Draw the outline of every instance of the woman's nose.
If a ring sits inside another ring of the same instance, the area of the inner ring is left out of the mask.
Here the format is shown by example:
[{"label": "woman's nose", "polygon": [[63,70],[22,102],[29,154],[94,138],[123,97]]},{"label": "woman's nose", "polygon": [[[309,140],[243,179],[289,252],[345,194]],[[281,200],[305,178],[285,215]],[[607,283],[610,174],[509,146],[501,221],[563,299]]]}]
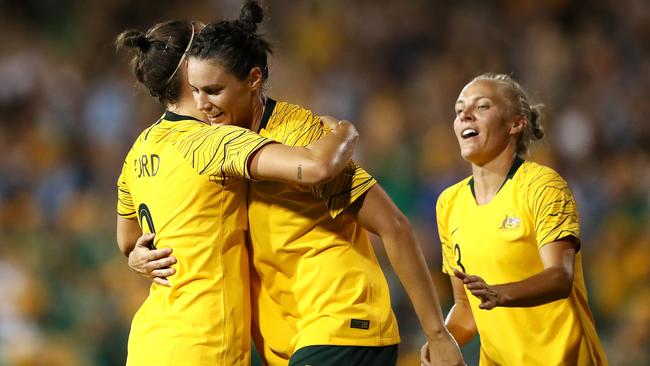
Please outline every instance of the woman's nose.
[{"label": "woman's nose", "polygon": [[196,101],[197,109],[198,109],[202,111],[209,109],[209,103],[207,102],[207,98],[205,98],[205,94],[201,92],[199,92],[197,96]]},{"label": "woman's nose", "polygon": [[473,120],[473,116],[470,111],[466,110],[468,109],[463,109],[459,114],[459,119],[462,121],[469,121]]}]

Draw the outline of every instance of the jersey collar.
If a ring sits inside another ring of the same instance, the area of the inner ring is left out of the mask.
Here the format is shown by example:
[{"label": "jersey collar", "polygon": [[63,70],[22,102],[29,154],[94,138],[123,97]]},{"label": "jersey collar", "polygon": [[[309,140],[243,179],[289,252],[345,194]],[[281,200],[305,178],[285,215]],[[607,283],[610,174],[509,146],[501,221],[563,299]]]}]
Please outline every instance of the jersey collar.
[{"label": "jersey collar", "polygon": [[175,122],[180,121],[193,120],[198,121],[204,123],[204,122],[194,117],[185,115],[181,115],[167,110],[163,116],[163,119],[167,121]]},{"label": "jersey collar", "polygon": [[[516,156],[504,181],[501,186],[497,192],[497,194],[504,185],[505,185],[508,180],[513,178],[515,174],[521,165],[523,164],[524,160],[522,159],[518,156]],[[470,187],[471,192],[475,199],[474,181],[473,177],[469,180],[468,184]]]},{"label": "jersey collar", "polygon": [[271,116],[277,103],[276,101],[272,99],[267,97],[264,111],[260,124],[259,128],[256,132],[260,133],[259,132],[266,127]]}]

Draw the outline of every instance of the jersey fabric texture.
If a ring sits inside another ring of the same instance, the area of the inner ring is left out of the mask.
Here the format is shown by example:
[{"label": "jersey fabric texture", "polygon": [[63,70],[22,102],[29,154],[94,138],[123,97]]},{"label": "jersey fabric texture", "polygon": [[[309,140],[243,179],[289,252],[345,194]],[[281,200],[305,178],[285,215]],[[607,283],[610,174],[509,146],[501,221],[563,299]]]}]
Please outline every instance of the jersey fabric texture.
[{"label": "jersey fabric texture", "polygon": [[[272,182],[255,182],[250,184],[248,208],[254,267],[260,283],[253,283],[254,336],[258,350],[269,365],[286,365],[291,354],[302,347],[317,345],[358,346],[384,346],[400,343],[397,323],[391,308],[388,286],[366,232],[348,215],[340,214],[376,183],[372,177],[355,163],[351,163],[344,171],[328,183],[312,187]],[[326,132],[317,116],[296,105],[268,100],[259,135],[292,146],[303,146],[324,136]]]},{"label": "jersey fabric texture", "polygon": [[[566,182],[551,168],[516,158],[503,186],[488,204],[477,205],[473,192],[473,180],[468,178],[446,189],[440,196],[437,203],[437,218],[443,256],[443,271],[452,276],[454,268],[483,278],[489,285],[520,281],[542,271],[543,267],[538,248],[561,239],[571,237],[579,238],[579,222],[576,204]],[[480,365],[607,365],[606,359],[596,333],[593,318],[587,303],[587,294],[583,276],[581,252],[577,251],[575,258],[573,290],[568,298],[533,307],[497,307],[488,311],[479,309],[480,300],[466,290],[481,341]]]},{"label": "jersey fabric texture", "polygon": [[155,247],[172,247],[178,262],[173,266],[177,273],[170,279],[171,287],[151,285],[150,294],[134,316],[129,337],[127,365],[248,365],[250,361],[250,314],[248,254],[245,241],[247,225],[246,208],[248,161],[251,154],[270,141],[248,130],[231,126],[213,127],[192,118],[168,112],[159,121],[147,129],[140,135],[127,155],[118,183],[118,215],[127,218],[137,218],[144,232],[156,232]]}]

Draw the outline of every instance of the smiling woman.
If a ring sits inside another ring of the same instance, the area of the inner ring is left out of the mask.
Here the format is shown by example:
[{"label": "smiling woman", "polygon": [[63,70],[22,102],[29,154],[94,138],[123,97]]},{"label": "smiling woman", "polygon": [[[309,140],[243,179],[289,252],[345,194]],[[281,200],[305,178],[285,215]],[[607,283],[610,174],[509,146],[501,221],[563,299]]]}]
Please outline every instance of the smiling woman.
[{"label": "smiling woman", "polygon": [[531,106],[526,95],[516,82],[504,75],[495,75],[485,74],[477,77],[463,88],[455,105],[456,117],[454,121],[454,129],[459,141],[462,158],[480,166],[495,158],[495,154],[499,153],[507,155],[514,153],[507,147],[513,138],[515,153],[521,156],[526,156],[532,140],[540,139],[545,135],[539,123],[541,104]]},{"label": "smiling woman", "polygon": [[262,118],[265,102],[262,91],[265,82],[268,78],[267,54],[271,53],[271,48],[268,42],[255,34],[257,23],[263,20],[263,12],[260,6],[249,4],[242,9],[240,20],[234,21],[225,21],[209,24],[190,52],[188,64],[188,78],[198,109],[205,113],[211,123],[241,126],[257,131]]},{"label": "smiling woman", "polygon": [[188,60],[188,78],[198,109],[205,114],[211,124],[224,124],[250,127],[250,121],[260,121],[264,103],[253,103],[249,90],[260,90],[263,83],[261,72],[259,68],[252,69],[250,74],[244,80],[240,80],[223,66],[216,62],[208,60],[201,60],[193,57]]},{"label": "smiling woman", "polygon": [[443,271],[450,275],[455,301],[445,323],[459,344],[467,344],[478,332],[481,340],[481,365],[606,365],[606,361],[588,305],[582,270],[577,207],[567,183],[552,169],[521,159],[527,152],[531,141],[544,136],[539,123],[539,106],[531,106],[523,89],[507,75],[486,74],[477,77],[463,88],[455,105],[454,130],[460,146],[462,157],[472,164],[472,176],[446,189],[439,197],[436,211],[443,256]]}]

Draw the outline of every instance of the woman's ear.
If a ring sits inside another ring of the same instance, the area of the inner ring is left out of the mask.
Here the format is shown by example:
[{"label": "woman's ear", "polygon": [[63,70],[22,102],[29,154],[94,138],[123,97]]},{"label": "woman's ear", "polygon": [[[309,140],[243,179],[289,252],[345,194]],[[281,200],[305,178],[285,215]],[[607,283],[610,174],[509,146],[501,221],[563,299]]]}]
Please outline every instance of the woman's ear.
[{"label": "woman's ear", "polygon": [[262,71],[260,67],[254,66],[249,73],[249,79],[250,83],[249,84],[251,91],[255,91],[261,89],[262,86],[264,81],[263,79],[263,75]]},{"label": "woman's ear", "polygon": [[528,122],[524,115],[521,115],[515,119],[512,126],[511,125],[510,134],[513,135],[517,135],[523,133],[523,132],[526,127]]}]

